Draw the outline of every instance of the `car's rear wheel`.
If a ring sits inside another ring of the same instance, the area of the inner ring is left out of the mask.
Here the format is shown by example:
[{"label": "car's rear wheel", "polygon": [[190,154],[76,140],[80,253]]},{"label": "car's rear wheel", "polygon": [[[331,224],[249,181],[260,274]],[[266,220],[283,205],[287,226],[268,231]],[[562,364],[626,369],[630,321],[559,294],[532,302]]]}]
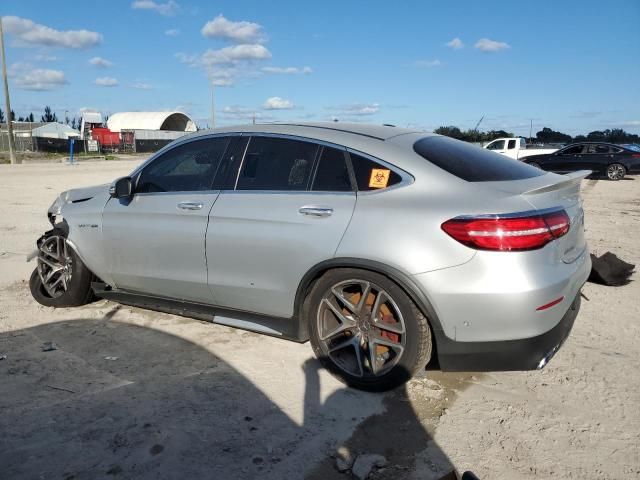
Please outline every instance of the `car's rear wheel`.
[{"label": "car's rear wheel", "polygon": [[536,167],[534,168],[542,169],[541,165],[539,163],[535,162],[529,162],[528,164],[531,166]]},{"label": "car's rear wheel", "polygon": [[92,274],[69,245],[61,232],[55,230],[39,241],[38,250],[37,265],[30,278],[30,290],[35,300],[42,305],[50,307],[70,307],[83,305],[90,302],[93,295],[91,288]]},{"label": "car's rear wheel", "polygon": [[305,302],[305,315],[309,322],[310,339],[315,355],[327,369],[345,383],[356,388],[374,391],[386,390],[399,386],[425,367],[431,355],[432,346],[430,329],[426,318],[401,288],[387,277],[370,271],[344,268],[329,271],[317,281]]},{"label": "car's rear wheel", "polygon": [[615,164],[610,164],[607,168],[607,179],[614,181],[620,180],[624,178],[626,174],[626,169],[623,165],[618,163],[613,163]]}]

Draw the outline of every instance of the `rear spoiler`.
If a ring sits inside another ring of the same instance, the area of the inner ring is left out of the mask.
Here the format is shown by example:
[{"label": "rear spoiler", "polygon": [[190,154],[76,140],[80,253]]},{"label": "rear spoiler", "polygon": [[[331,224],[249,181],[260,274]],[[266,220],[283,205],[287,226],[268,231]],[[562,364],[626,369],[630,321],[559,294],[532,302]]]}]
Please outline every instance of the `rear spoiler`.
[{"label": "rear spoiler", "polygon": [[552,184],[540,187],[537,187],[522,193],[522,195],[535,195],[564,189],[568,187],[574,186],[578,187],[583,179],[592,174],[592,170],[579,170],[581,171],[572,172],[562,176],[561,180]]}]

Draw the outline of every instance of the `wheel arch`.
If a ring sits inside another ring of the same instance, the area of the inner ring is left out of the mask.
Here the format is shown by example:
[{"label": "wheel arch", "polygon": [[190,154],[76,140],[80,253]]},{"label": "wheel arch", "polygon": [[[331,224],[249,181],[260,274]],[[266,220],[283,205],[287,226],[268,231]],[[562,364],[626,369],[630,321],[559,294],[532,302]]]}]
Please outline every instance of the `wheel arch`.
[{"label": "wheel arch", "polygon": [[300,334],[308,339],[308,326],[302,313],[304,301],[318,279],[328,271],[339,268],[356,268],[369,271],[383,275],[398,285],[412,300],[426,317],[433,335],[434,354],[431,359],[436,359],[439,340],[444,334],[442,326],[433,306],[428,298],[412,279],[410,275],[386,264],[372,260],[348,257],[327,260],[317,264],[307,271],[300,282],[296,292],[294,307],[294,314],[297,319]]}]

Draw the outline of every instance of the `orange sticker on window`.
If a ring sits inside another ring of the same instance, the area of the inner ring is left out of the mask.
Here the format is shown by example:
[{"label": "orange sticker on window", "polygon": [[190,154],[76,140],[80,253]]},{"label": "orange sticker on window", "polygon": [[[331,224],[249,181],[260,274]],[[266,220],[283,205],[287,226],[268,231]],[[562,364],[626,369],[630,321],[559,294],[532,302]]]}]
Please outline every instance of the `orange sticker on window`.
[{"label": "orange sticker on window", "polygon": [[369,188],[385,188],[388,183],[390,175],[390,170],[386,169],[372,169],[369,182]]}]

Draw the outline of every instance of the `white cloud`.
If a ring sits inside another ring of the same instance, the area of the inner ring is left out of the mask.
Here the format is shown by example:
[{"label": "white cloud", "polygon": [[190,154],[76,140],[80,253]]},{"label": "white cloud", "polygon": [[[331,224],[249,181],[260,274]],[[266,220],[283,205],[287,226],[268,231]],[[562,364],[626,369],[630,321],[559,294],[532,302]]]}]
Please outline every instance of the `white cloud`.
[{"label": "white cloud", "polygon": [[46,69],[29,69],[24,65],[12,65],[11,72],[11,76],[14,77],[14,84],[21,89],[35,91],[47,91],[62,87],[67,84],[64,72],[58,70]]},{"label": "white cloud", "polygon": [[34,57],[36,61],[47,62],[54,62],[60,59],[57,56],[45,54],[38,54]]},{"label": "white cloud", "polygon": [[41,24],[37,24],[31,20],[13,16],[7,16],[3,18],[3,26],[6,33],[15,37],[17,46],[42,46],[64,48],[86,48],[96,46],[102,42],[102,35],[96,32],[85,30],[77,30],[59,31]]},{"label": "white cloud", "polygon": [[179,4],[172,0],[170,0],[164,3],[153,1],[155,0],[136,0],[131,3],[131,8],[135,9],[144,10],[150,10],[160,14],[164,16],[172,16],[176,14],[180,9]]},{"label": "white cloud", "polygon": [[455,38],[445,44],[448,47],[452,49],[456,50],[464,48],[464,44],[460,38],[457,37]]},{"label": "white cloud", "polygon": [[191,67],[203,68],[213,84],[219,86],[229,86],[234,84],[239,77],[256,75],[256,71],[252,65],[254,61],[261,61],[271,58],[271,53],[264,46],[257,44],[243,44],[230,46],[217,50],[209,49],[201,55],[180,52],[174,55],[179,61]]},{"label": "white cloud", "polygon": [[263,108],[267,110],[288,110],[294,108],[294,104],[289,100],[277,96],[275,97],[271,97],[267,99],[263,105]]},{"label": "white cloud", "polygon": [[437,67],[442,65],[442,62],[438,59],[434,59],[436,60],[416,60],[412,65],[416,67],[429,68]]},{"label": "white cloud", "polygon": [[119,84],[118,80],[112,77],[99,77],[94,81],[95,85],[101,86],[104,87],[114,87],[118,85]]},{"label": "white cloud", "polygon": [[226,119],[235,120],[250,120],[269,121],[275,119],[272,115],[263,113],[247,107],[235,105],[233,106],[227,106],[223,108],[221,116]]},{"label": "white cloud", "polygon": [[92,58],[87,62],[90,64],[98,68],[108,68],[114,66],[113,62],[110,61],[98,56]]},{"label": "white cloud", "polygon": [[217,50],[208,49],[201,57],[201,60],[204,65],[235,64],[244,61],[265,60],[270,59],[272,55],[267,48],[259,44],[242,44],[230,46]]},{"label": "white cloud", "polygon": [[378,112],[381,106],[377,103],[365,104],[356,103],[352,104],[343,105],[338,108],[343,114],[347,115],[364,116],[368,115],[372,115]]},{"label": "white cloud", "polygon": [[218,15],[215,19],[210,21],[205,24],[201,31],[203,36],[209,38],[220,38],[239,43],[261,43],[266,41],[262,26],[256,23],[244,21],[233,22],[229,20],[222,15]]},{"label": "white cloud", "polygon": [[511,46],[504,42],[495,41],[487,38],[482,38],[473,46],[477,49],[483,52],[495,52],[506,49],[509,49]]},{"label": "white cloud", "polygon": [[174,37],[179,35],[180,34],[180,30],[178,29],[169,29],[164,32],[164,33],[167,37],[168,36]]},{"label": "white cloud", "polygon": [[279,74],[308,74],[312,73],[312,69],[308,66],[302,67],[280,67],[268,66],[261,69],[264,73]]},{"label": "white cloud", "polygon": [[149,90],[153,89],[153,86],[147,83],[141,82],[137,82],[133,84],[132,83],[131,88],[132,88],[144,90]]}]

